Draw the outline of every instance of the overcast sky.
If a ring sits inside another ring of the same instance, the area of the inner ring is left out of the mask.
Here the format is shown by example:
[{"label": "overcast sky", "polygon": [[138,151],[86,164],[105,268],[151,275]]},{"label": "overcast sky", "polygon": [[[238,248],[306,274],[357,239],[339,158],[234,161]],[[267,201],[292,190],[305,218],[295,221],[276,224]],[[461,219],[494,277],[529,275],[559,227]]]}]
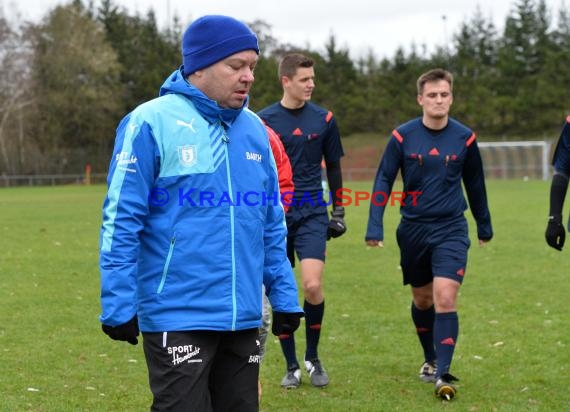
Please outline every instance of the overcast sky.
[{"label": "overcast sky", "polygon": [[[451,40],[453,34],[457,33],[460,23],[471,20],[478,6],[484,16],[492,20],[501,33],[507,15],[512,11],[517,0],[396,0],[392,1],[370,0],[198,0],[114,0],[115,4],[126,7],[130,12],[144,14],[150,7],[154,8],[159,25],[163,28],[175,13],[185,24],[205,14],[226,14],[248,22],[260,19],[271,25],[273,34],[280,42],[303,46],[309,45],[314,49],[321,51],[330,34],[334,34],[339,46],[349,48],[352,57],[359,57],[372,50],[377,57],[392,57],[396,49],[401,46],[408,51],[412,42],[419,46],[425,44],[430,52],[437,46]],[[13,11],[18,10],[24,19],[37,20],[57,4],[68,4],[66,0],[0,0],[0,9],[6,16],[13,16]],[[545,0],[554,20],[563,4],[564,0]]]}]

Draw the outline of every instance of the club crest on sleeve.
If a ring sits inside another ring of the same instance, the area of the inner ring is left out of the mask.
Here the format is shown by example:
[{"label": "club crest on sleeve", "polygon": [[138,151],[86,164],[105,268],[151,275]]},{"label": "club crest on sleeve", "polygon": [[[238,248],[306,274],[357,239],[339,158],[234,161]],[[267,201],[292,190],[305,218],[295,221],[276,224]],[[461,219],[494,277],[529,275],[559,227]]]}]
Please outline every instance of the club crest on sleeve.
[{"label": "club crest on sleeve", "polygon": [[197,150],[196,145],[186,145],[184,146],[179,146],[177,147],[180,164],[184,167],[190,167],[197,163]]}]

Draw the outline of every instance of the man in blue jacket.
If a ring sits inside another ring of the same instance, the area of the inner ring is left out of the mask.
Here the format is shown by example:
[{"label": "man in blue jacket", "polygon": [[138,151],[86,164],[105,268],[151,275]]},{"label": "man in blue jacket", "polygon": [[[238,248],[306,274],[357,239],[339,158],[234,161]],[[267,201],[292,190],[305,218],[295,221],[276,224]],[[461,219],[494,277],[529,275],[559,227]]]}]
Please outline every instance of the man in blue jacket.
[{"label": "man in blue jacket", "polygon": [[261,324],[261,295],[263,283],[273,309],[272,333],[279,335],[296,331],[303,313],[298,303],[297,287],[286,252],[286,227],[279,195],[278,179],[266,129],[260,119],[247,108],[248,94],[254,80],[253,72],[259,53],[257,37],[245,24],[226,16],[205,16],[193,22],[184,33],[182,41],[183,65],[171,74],[161,87],[159,97],[141,105],[123,118],[118,127],[108,179],[108,193],[104,202],[100,246],[102,329],[110,338],[136,344],[140,328],[148,368],[153,411],[258,411],[259,344],[258,329]]},{"label": "man in blue jacket", "polygon": [[451,400],[457,391],[453,382],[458,379],[449,373],[457,339],[459,324],[456,305],[458,291],[466,274],[467,254],[470,244],[467,221],[463,214],[468,207],[463,193],[462,182],[477,226],[477,234],[480,246],[492,239],[493,234],[487,200],[482,163],[475,135],[470,129],[448,116],[453,99],[452,91],[453,81],[452,74],[442,69],[435,69],[422,74],[417,81],[417,102],[422,107],[423,115],[400,126],[393,131],[379,166],[374,185],[367,230],[365,239],[368,246],[383,247],[384,234],[383,221],[387,195],[391,193],[393,184],[400,170],[402,175],[404,191],[400,211],[402,218],[396,233],[400,253],[404,284],[410,284],[413,298],[411,315],[425,356],[419,375],[424,382],[435,382],[435,395],[446,400]]}]

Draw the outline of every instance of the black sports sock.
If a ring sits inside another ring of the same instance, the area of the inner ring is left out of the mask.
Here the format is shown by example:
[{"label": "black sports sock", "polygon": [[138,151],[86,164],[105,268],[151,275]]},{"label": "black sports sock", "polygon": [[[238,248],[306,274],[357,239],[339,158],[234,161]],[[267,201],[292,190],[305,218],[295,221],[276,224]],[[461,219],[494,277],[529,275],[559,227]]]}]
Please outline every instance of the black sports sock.
[{"label": "black sports sock", "polygon": [[435,313],[434,334],[438,365],[436,377],[439,377],[449,372],[457,340],[459,328],[459,324],[457,312],[451,312],[447,313]]},{"label": "black sports sock", "polygon": [[299,366],[296,356],[296,349],[295,344],[294,333],[287,336],[289,337],[283,337],[286,335],[281,335],[279,338],[281,347],[286,361],[288,370],[298,368]]},{"label": "black sports sock", "polygon": [[321,329],[321,325],[324,314],[324,300],[321,304],[313,305],[306,301],[305,300],[304,305],[306,332],[306,343],[307,347],[305,355],[305,360],[310,360],[318,358],[318,350],[317,350]]},{"label": "black sports sock", "polygon": [[416,330],[418,337],[424,353],[424,357],[425,361],[430,362],[436,360],[436,354],[434,345],[433,330],[434,326],[435,310],[433,304],[428,310],[421,310],[416,307],[412,301],[411,310],[411,314]]}]

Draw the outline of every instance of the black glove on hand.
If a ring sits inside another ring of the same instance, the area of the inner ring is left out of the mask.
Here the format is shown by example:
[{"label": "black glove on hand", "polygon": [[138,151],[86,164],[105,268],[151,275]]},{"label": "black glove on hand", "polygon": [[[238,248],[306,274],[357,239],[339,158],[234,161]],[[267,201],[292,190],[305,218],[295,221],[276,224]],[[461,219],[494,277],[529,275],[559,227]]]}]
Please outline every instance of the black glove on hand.
[{"label": "black glove on hand", "polygon": [[560,215],[549,216],[549,219],[545,235],[546,241],[548,245],[557,250],[561,251],[565,241],[565,229],[562,223],[562,216]]},{"label": "black glove on hand", "polygon": [[300,323],[300,319],[304,316],[303,312],[287,313],[283,312],[273,311],[272,332],[275,336],[285,335],[289,335],[298,329]]},{"label": "black glove on hand", "polygon": [[138,341],[137,337],[139,334],[138,320],[136,314],[131,320],[121,325],[115,326],[115,327],[103,324],[102,327],[103,332],[107,334],[112,340],[126,341],[132,345],[136,345]]},{"label": "black glove on hand", "polygon": [[336,206],[331,213],[331,217],[328,228],[327,236],[327,240],[332,238],[336,238],[342,236],[346,232],[347,228],[344,219],[345,214],[344,207]]}]

